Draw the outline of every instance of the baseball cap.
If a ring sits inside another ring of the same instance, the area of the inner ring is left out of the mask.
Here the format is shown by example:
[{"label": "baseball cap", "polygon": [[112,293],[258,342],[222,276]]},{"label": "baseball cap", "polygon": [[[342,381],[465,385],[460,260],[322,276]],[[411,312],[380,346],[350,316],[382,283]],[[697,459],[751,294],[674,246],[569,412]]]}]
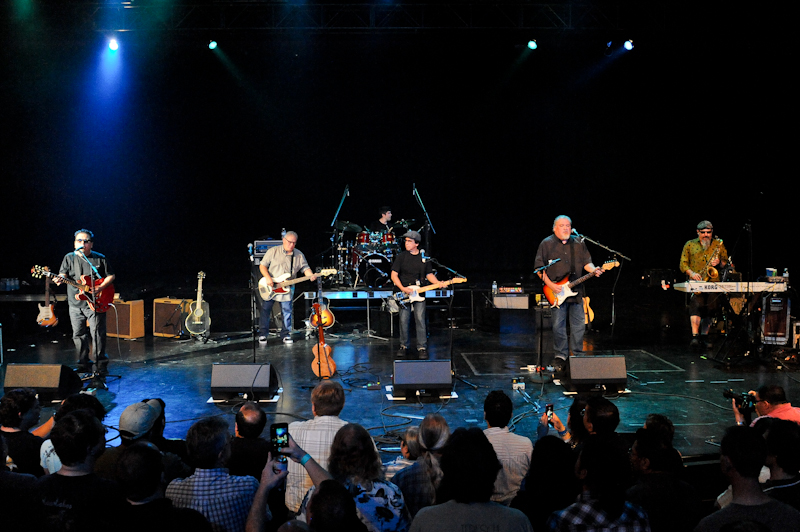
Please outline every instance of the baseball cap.
[{"label": "baseball cap", "polygon": [[130,405],[125,409],[120,417],[119,424],[120,434],[127,439],[134,440],[139,438],[152,429],[156,421],[160,416],[162,412],[161,405],[157,400],[153,399],[146,402],[140,402]]}]

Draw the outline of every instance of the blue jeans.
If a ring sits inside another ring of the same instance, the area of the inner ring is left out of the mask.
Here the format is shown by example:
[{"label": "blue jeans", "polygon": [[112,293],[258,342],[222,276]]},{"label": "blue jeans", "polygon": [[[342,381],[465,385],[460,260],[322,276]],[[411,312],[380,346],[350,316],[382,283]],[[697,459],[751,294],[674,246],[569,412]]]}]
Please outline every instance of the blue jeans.
[{"label": "blue jeans", "polygon": [[[583,340],[585,329],[585,314],[583,306],[583,300],[579,297],[575,303],[564,303],[558,308],[552,308],[553,324],[553,332],[555,356],[557,358],[568,359],[571,346],[573,355],[578,356],[583,356]],[[566,331],[567,320],[569,320],[570,330],[570,337],[568,340]]]},{"label": "blue jeans", "polygon": [[[92,349],[91,361],[101,361],[106,358],[106,315],[102,313],[95,313],[86,306],[77,306],[69,305],[69,313],[73,335],[73,341],[81,363],[87,363],[90,359],[90,345]],[[87,320],[89,325],[88,330],[86,324]]]},{"label": "blue jeans", "polygon": [[399,313],[400,341],[401,347],[409,348],[411,317],[412,311],[414,316],[416,328],[417,349],[427,348],[426,313],[426,301],[406,303],[406,308],[401,308]]},{"label": "blue jeans", "polygon": [[[271,300],[262,302],[260,317],[260,335],[264,336],[268,336],[269,332],[269,327],[273,305],[277,301]],[[283,321],[283,327],[279,335],[283,338],[288,337],[292,328],[292,300],[278,303],[280,304]]]}]

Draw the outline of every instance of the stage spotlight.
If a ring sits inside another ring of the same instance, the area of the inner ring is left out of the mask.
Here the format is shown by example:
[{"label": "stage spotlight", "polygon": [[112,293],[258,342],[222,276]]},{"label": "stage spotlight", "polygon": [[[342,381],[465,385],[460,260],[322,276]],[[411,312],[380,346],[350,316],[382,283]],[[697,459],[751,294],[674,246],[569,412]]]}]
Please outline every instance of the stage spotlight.
[{"label": "stage spotlight", "polygon": [[213,50],[217,48],[217,42],[214,40],[210,40],[208,44],[208,48],[211,50]]},{"label": "stage spotlight", "polygon": [[113,51],[117,51],[119,47],[119,45],[116,39],[112,38],[111,40],[110,38],[108,45],[109,49]]},{"label": "stage spotlight", "polygon": [[626,40],[623,45],[625,49],[629,51],[633,49],[634,47],[632,40]]},{"label": "stage spotlight", "polygon": [[527,43],[527,47],[531,50],[534,50],[538,48],[538,45],[536,40],[531,40]]}]

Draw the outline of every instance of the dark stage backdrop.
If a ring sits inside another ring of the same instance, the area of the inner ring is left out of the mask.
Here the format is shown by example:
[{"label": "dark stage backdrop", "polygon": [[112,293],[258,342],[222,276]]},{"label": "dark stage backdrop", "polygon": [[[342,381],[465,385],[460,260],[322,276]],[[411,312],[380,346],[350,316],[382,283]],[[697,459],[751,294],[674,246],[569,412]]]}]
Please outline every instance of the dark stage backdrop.
[{"label": "dark stage backdrop", "polygon": [[[682,246],[701,219],[711,218],[741,270],[751,270],[747,225],[752,228],[752,269],[759,274],[768,266],[793,270],[796,221],[789,135],[783,126],[797,116],[793,85],[786,81],[793,51],[785,49],[764,50],[756,41],[735,50],[726,40],[734,31],[712,27],[694,46],[683,38],[702,34],[688,29],[683,36],[641,32],[633,52],[605,57],[602,36],[569,32],[542,37],[537,52],[527,51],[518,35],[459,33],[416,35],[286,35],[221,33],[219,49],[211,52],[197,35],[160,32],[120,34],[121,49],[109,59],[104,36],[37,33],[35,38],[6,18],[2,55],[2,227],[7,238],[0,276],[24,278],[33,263],[57,266],[78,227],[89,227],[97,234],[95,249],[109,255],[124,293],[156,278],[183,278],[191,285],[198,269],[209,272],[208,282],[247,285],[247,243],[264,236],[278,237],[283,227],[300,233],[299,246],[317,266],[329,242],[330,226],[346,184],[350,191],[339,217],[363,225],[376,218],[379,205],[390,204],[396,218],[413,218],[417,229],[425,216],[411,192],[415,184],[435,228],[431,253],[442,262],[479,282],[528,280],[538,242],[550,233],[554,216],[568,213],[578,230],[633,258],[623,276],[634,283],[646,268],[676,268]],[[602,249],[591,247],[596,263],[609,258]]]}]

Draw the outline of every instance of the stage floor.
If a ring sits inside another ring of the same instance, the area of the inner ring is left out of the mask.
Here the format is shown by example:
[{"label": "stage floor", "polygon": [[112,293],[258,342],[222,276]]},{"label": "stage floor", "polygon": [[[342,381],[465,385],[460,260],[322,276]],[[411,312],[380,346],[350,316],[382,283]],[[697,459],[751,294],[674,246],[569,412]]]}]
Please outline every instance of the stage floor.
[{"label": "stage floor", "polygon": [[[336,376],[347,390],[343,419],[368,427],[381,448],[397,448],[395,432],[417,422],[428,412],[441,412],[451,426],[484,426],[482,404],[489,390],[504,389],[513,399],[516,433],[535,437],[537,423],[545,404],[552,403],[564,422],[572,398],[554,382],[532,383],[526,366],[538,363],[538,337],[533,327],[488,332],[462,324],[450,330],[442,320],[430,327],[429,360],[451,360],[458,375],[477,388],[456,379],[453,399],[415,402],[389,400],[384,387],[392,383],[393,364],[399,344],[396,338],[385,340],[363,336],[364,323],[338,322],[326,337],[338,367]],[[588,355],[624,355],[628,375],[627,392],[612,398],[622,414],[619,432],[634,432],[651,412],[666,414],[676,425],[675,445],[684,456],[711,459],[718,450],[717,443],[733,419],[729,401],[722,397],[723,389],[745,392],[766,383],[781,384],[790,399],[800,404],[800,389],[795,373],[752,355],[725,365],[708,360],[712,352],[697,352],[688,348],[688,330],[680,308],[649,316],[643,325],[641,309],[628,307],[628,313],[621,313],[624,319],[612,341],[609,328],[587,332],[585,343]],[[310,330],[308,337],[300,330],[291,346],[271,337],[266,345],[254,342],[247,333],[214,333],[208,343],[148,336],[140,340],[108,339],[109,372],[108,389],[96,391],[109,412],[106,423],[114,428],[124,407],[143,398],[160,397],[167,402],[167,437],[183,437],[193,421],[208,415],[224,415],[233,427],[236,403],[220,404],[209,403],[212,363],[258,362],[271,364],[280,377],[281,390],[276,402],[262,404],[272,422],[288,422],[311,417],[310,391],[317,381],[311,368],[316,335]],[[37,363],[75,365],[76,359],[66,320],[55,329],[32,331],[5,340],[5,363]],[[531,400],[512,390],[512,378],[526,377],[526,391]],[[552,361],[552,342],[549,330],[544,332],[544,363]],[[118,445],[115,430],[110,430],[110,445]],[[42,421],[54,411],[52,405],[42,411]],[[380,390],[367,390],[367,384],[380,382]],[[393,449],[384,452],[384,461],[394,457]]]}]

